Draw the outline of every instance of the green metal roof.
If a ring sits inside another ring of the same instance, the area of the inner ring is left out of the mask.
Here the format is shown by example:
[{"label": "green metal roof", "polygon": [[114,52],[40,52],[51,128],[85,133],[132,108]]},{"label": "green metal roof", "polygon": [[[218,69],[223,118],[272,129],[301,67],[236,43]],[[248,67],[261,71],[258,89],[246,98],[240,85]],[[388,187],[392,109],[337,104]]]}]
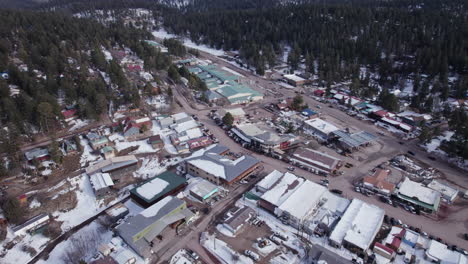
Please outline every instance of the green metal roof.
[{"label": "green metal roof", "polygon": [[101,149],[102,153],[112,152],[114,150],[111,146],[107,146]]},{"label": "green metal roof", "polygon": [[[181,177],[174,173],[169,171],[167,171],[152,178],[151,178],[143,183],[132,189],[130,192],[136,196],[137,196],[143,200],[148,203],[151,203],[175,189],[186,182],[185,178]],[[157,178],[158,178],[167,182],[168,184],[163,190],[154,196],[150,199],[147,199],[139,194],[137,190],[140,186],[144,185],[150,182]]]},{"label": "green metal roof", "polygon": [[228,81],[233,81],[238,79],[238,77],[227,72],[220,70],[214,65],[209,65],[205,66],[199,65],[198,67],[204,71],[219,79],[223,82]]}]

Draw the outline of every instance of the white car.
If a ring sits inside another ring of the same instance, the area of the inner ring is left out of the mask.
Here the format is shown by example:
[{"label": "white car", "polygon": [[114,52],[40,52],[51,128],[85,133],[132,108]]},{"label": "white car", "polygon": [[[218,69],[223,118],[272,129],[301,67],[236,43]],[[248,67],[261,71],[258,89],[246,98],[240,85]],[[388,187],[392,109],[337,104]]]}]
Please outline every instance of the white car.
[{"label": "white car", "polygon": [[260,259],[259,255],[254,252],[249,250],[245,250],[244,253],[245,255],[249,257],[255,261],[258,261]]}]

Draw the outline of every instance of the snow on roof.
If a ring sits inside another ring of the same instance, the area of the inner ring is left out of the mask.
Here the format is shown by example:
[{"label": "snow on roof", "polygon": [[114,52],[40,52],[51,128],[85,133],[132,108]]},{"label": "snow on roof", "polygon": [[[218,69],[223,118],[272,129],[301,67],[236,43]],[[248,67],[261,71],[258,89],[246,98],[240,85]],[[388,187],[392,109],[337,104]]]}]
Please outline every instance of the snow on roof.
[{"label": "snow on roof", "polygon": [[[160,201],[146,209],[140,213],[143,216],[149,218],[154,216],[158,214],[158,213],[161,209],[162,208],[171,201],[174,197],[170,196],[168,196],[166,197]],[[156,179],[158,179],[157,177]]]},{"label": "snow on roof", "polygon": [[169,184],[169,183],[160,178],[154,178],[154,179],[142,185],[136,189],[137,193],[141,196],[148,200],[150,200],[155,196],[162,192]]},{"label": "snow on roof", "polygon": [[284,211],[289,213],[289,215],[297,219],[302,220],[306,218],[317,205],[319,202],[321,197],[327,190],[325,187],[310,181],[306,181],[297,188],[279,207],[279,210]]},{"label": "snow on roof", "polygon": [[304,181],[304,179],[300,178],[293,174],[286,172],[283,176],[274,187],[269,190],[262,195],[260,198],[276,206],[280,206]]},{"label": "snow on roof", "polygon": [[283,173],[279,171],[275,170],[273,171],[262,179],[261,181],[256,184],[257,187],[262,188],[266,190],[269,190],[283,175]]},{"label": "snow on roof", "polygon": [[220,115],[223,116],[227,113],[230,112],[232,116],[236,117],[237,116],[244,116],[246,114],[244,110],[243,109],[239,107],[240,108],[226,109],[221,109],[220,111]]},{"label": "snow on roof", "polygon": [[90,176],[90,178],[91,185],[94,187],[92,188],[97,191],[98,190],[109,187],[114,185],[114,183],[111,178],[109,173],[97,173]]},{"label": "snow on roof", "polygon": [[182,133],[180,132],[186,131],[190,129],[195,128],[199,126],[198,122],[197,122],[194,120],[190,120],[188,121],[174,125],[173,128],[177,133]]},{"label": "snow on roof", "polygon": [[292,156],[295,157],[299,158],[311,164],[311,165],[314,164],[321,167],[331,170],[336,167],[336,166],[340,160],[330,155],[310,149],[306,148],[299,148],[295,150]]},{"label": "snow on roof", "polygon": [[185,131],[187,136],[188,136],[189,139],[193,139],[198,138],[203,136],[203,133],[200,128],[196,127],[197,128],[193,128]]},{"label": "snow on roof", "polygon": [[219,164],[218,164],[213,161],[209,160],[198,159],[194,159],[187,162],[199,168],[203,168],[204,171],[219,178],[223,178],[224,179],[226,178],[224,168],[225,167]]},{"label": "snow on roof", "polygon": [[441,243],[435,240],[431,240],[429,244],[429,247],[426,252],[426,255],[433,259],[439,260],[443,263],[452,264],[463,264],[468,262],[468,261],[467,257],[460,253],[461,252],[452,251],[447,248],[447,245]]},{"label": "snow on roof", "polygon": [[329,134],[334,131],[338,130],[338,128],[332,124],[323,120],[319,118],[317,118],[313,119],[304,121],[306,124],[317,130],[322,132],[323,133],[328,135]]},{"label": "snow on roof", "polygon": [[330,236],[330,240],[334,241],[335,243],[340,244],[345,240],[350,243],[364,250],[367,250],[378,232],[382,223],[385,212],[384,210],[374,205],[371,205],[357,199],[353,199],[353,200],[339,222],[334,229]]},{"label": "snow on roof", "polygon": [[403,228],[396,226],[392,226],[392,227],[389,234],[387,236],[384,243],[389,245],[392,244],[395,238],[395,237],[400,236],[403,230]]},{"label": "snow on roof", "polygon": [[145,117],[143,118],[137,119],[136,118],[135,123],[140,123],[149,122],[150,120],[150,118],[149,117]]},{"label": "snow on roof", "polygon": [[189,117],[189,115],[188,114],[184,112],[180,112],[180,113],[173,114],[171,117],[176,121],[184,118]]},{"label": "snow on roof", "polygon": [[289,75],[284,75],[284,77],[293,81],[299,82],[300,81],[305,81],[305,79],[301,77],[294,74],[287,74]]},{"label": "snow on roof", "polygon": [[446,185],[438,181],[434,180],[428,184],[427,187],[433,190],[440,192],[443,196],[448,198],[451,200],[455,199],[457,196],[459,191],[456,189]]},{"label": "snow on roof", "polygon": [[420,183],[415,182],[410,180],[409,178],[405,178],[405,179],[400,185],[398,189],[398,193],[411,198],[415,197],[416,198],[421,202],[431,205],[435,205],[440,197],[440,193],[424,186]]},{"label": "snow on roof", "polygon": [[341,197],[332,193],[328,191],[322,194],[321,200],[325,202],[324,203],[321,208],[323,208],[338,214],[342,214],[345,212],[351,201],[343,197]]}]

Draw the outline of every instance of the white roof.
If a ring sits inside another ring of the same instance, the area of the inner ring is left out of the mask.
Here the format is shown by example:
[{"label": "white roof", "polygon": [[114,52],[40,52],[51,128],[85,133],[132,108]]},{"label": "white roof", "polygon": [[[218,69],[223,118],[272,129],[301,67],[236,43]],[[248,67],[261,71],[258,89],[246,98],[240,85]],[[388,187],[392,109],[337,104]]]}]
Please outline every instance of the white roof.
[{"label": "white roof", "polygon": [[[280,206],[304,181],[304,179],[298,177],[293,174],[286,172],[279,182],[271,189],[264,193],[261,197],[264,200],[276,206]],[[299,183],[292,189],[289,189],[291,184],[296,181]]]},{"label": "white roof", "polygon": [[146,117],[142,118],[135,120],[135,123],[141,123],[150,121],[150,118]]},{"label": "white roof", "polygon": [[221,116],[222,116],[228,112],[232,114],[230,115],[237,116],[244,116],[246,114],[244,110],[241,108],[234,108],[232,109],[221,109],[220,112]]},{"label": "white roof", "polygon": [[328,135],[329,134],[334,131],[339,130],[336,126],[319,118],[314,118],[316,119],[312,119],[304,121],[306,124],[323,133]]},{"label": "white roof", "polygon": [[279,210],[287,212],[293,217],[300,220],[304,220],[310,214],[313,209],[315,209],[320,200],[321,196],[328,190],[325,187],[310,181],[306,181],[298,187],[279,207]]},{"label": "white roof", "polygon": [[448,197],[452,200],[456,198],[458,194],[459,191],[456,189],[448,186],[439,182],[440,181],[433,180],[433,181],[429,183],[427,187],[428,187],[433,190],[440,192],[443,196]]},{"label": "white roof", "polygon": [[195,139],[203,136],[203,133],[200,128],[196,127],[197,128],[193,128],[185,131],[189,139]]},{"label": "white roof", "polygon": [[339,222],[334,229],[330,236],[330,240],[334,241],[335,243],[340,244],[345,240],[350,243],[364,250],[367,250],[378,232],[382,223],[385,212],[384,210],[374,205],[371,205],[357,199],[353,199],[353,200]]},{"label": "white roof", "polygon": [[269,190],[283,175],[283,173],[279,171],[275,170],[274,170],[260,181],[256,186],[264,189]]},{"label": "white roof", "polygon": [[415,197],[420,201],[430,205],[432,205],[436,203],[440,196],[440,193],[424,186],[420,183],[415,182],[410,180],[409,178],[405,178],[405,179],[400,185],[398,189],[398,193],[404,195],[408,197]]},{"label": "white roof", "polygon": [[323,208],[338,214],[342,214],[345,212],[351,201],[343,197],[341,197],[332,193],[328,191],[322,194],[321,200],[325,202],[324,203],[321,208]]},{"label": "white roof", "polygon": [[431,240],[429,244],[429,248],[427,249],[426,253],[429,257],[440,260],[442,262],[440,263],[449,264],[464,264],[468,263],[468,261],[467,257],[462,254],[458,252],[449,250],[446,245],[439,242],[435,240]]},{"label": "white roof", "polygon": [[171,117],[176,121],[184,118],[189,117],[189,115],[188,114],[184,112],[180,112],[180,113],[173,114]]},{"label": "white roof", "polygon": [[164,190],[169,184],[169,183],[164,180],[160,178],[154,178],[154,179],[142,185],[136,189],[136,192],[143,197],[148,200],[150,200]]},{"label": "white roof", "polygon": [[97,191],[98,190],[109,187],[114,185],[114,183],[110,176],[110,174],[106,173],[97,173],[90,176],[90,178],[91,185],[94,187],[92,188]]},{"label": "white roof", "polygon": [[225,173],[224,166],[221,165],[209,160],[203,159],[192,159],[194,160],[189,160],[188,163],[192,164],[192,165],[202,169],[206,172],[219,178],[226,179]]},{"label": "white roof", "polygon": [[148,218],[155,216],[159,211],[162,208],[171,201],[174,197],[170,196],[165,197],[165,198],[158,202],[146,209],[141,212],[140,214],[145,217]]},{"label": "white roof", "polygon": [[403,229],[400,227],[396,226],[392,226],[392,227],[389,234],[387,236],[385,240],[384,244],[391,244],[393,241],[395,236],[399,235]]},{"label": "white roof", "polygon": [[296,81],[304,81],[305,79],[301,77],[294,74],[287,74],[289,75],[284,75],[285,78],[298,82]]},{"label": "white roof", "polygon": [[198,124],[199,123],[194,120],[189,120],[189,121],[178,124],[172,127],[178,133],[180,133],[199,126]]}]

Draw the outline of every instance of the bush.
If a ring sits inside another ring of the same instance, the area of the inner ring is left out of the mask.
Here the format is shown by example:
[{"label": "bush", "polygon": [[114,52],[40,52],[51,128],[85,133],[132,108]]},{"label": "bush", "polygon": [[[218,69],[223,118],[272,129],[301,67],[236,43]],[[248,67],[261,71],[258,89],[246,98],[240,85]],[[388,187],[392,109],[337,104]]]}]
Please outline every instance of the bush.
[{"label": "bush", "polygon": [[15,198],[10,197],[5,200],[2,205],[2,208],[4,212],[5,217],[7,218],[10,223],[17,224],[21,223],[24,219],[25,213],[25,209],[21,206],[19,201]]}]

